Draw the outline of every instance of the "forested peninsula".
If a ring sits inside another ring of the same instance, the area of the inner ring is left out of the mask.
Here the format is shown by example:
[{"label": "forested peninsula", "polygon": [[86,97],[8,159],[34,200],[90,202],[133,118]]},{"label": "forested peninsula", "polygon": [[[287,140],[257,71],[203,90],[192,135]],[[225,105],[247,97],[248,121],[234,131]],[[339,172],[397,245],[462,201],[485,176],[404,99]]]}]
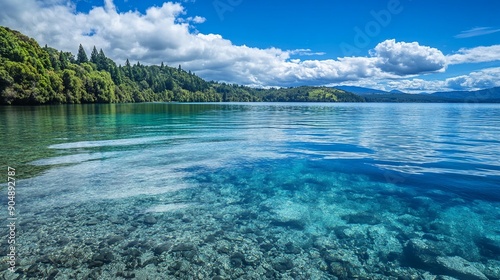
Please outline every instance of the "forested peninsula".
[{"label": "forested peninsula", "polygon": [[70,52],[59,51],[48,46],[41,47],[35,40],[17,31],[0,26],[0,104],[5,105],[73,104],[84,103],[164,102],[361,102],[365,102],[364,98],[342,90],[325,87],[307,87],[260,89],[237,85],[204,80],[189,71],[183,70],[181,66],[175,67],[166,66],[162,61],[160,65],[144,65],[139,62],[131,63],[127,60],[124,66],[117,64],[94,46],[89,57],[81,44],[76,56]]}]

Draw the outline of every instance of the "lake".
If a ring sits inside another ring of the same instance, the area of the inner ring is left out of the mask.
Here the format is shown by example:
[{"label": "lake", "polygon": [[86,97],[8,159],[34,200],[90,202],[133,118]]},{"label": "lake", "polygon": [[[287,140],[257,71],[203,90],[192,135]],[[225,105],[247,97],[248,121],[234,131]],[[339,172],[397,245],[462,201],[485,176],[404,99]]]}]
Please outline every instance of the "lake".
[{"label": "lake", "polygon": [[[8,271],[9,263],[2,262],[2,273],[5,278],[97,279],[433,279],[433,275],[454,277],[458,279],[500,279],[500,104],[446,104],[276,103],[180,104],[146,103],[139,104],[71,105],[31,107],[0,107],[2,179],[2,203],[6,217],[9,200],[15,200],[14,230],[2,227],[2,251],[6,257],[10,250],[7,236],[15,233],[15,272]],[[6,181],[15,180],[15,199],[8,199]],[[15,175],[7,180],[7,165],[15,170]]]}]

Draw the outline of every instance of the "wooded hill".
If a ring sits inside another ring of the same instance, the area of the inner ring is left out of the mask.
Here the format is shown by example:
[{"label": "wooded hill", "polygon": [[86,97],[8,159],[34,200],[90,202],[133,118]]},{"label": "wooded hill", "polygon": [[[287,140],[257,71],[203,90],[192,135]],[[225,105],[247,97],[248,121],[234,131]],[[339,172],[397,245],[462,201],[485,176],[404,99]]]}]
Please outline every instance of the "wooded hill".
[{"label": "wooded hill", "polygon": [[75,103],[100,103],[169,101],[184,102],[261,102],[364,102],[364,98],[342,90],[324,87],[306,87],[271,89],[257,89],[239,85],[205,81],[189,71],[184,71],[180,66],[173,68],[162,64],[146,66],[137,62],[132,64],[127,60],[124,66],[117,64],[94,46],[89,58],[81,44],[76,56],[69,52],[63,52],[47,46],[41,48],[35,40],[8,28],[0,26],[0,104],[27,105]]}]

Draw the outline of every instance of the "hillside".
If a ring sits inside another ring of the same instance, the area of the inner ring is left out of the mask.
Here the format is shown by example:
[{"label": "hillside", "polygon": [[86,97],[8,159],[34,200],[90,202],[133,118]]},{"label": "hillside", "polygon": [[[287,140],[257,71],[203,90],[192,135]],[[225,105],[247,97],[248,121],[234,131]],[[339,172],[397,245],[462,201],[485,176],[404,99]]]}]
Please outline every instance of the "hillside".
[{"label": "hillside", "polygon": [[252,101],[321,102],[363,102],[364,98],[342,90],[328,88],[306,87],[274,89],[256,89],[243,86],[212,82],[207,82],[189,71],[184,71],[181,66],[175,67],[166,66],[162,61],[160,65],[145,66],[139,62],[132,64],[127,60],[124,66],[118,65],[95,47],[89,57],[81,45],[76,56],[68,52],[59,51],[48,46],[42,47],[34,40],[16,31],[0,26],[0,104],[26,105],[76,103],[100,103],[169,101],[184,102],[219,102],[223,101],[244,102]]},{"label": "hillside", "polygon": [[463,102],[500,102],[500,87],[495,87],[495,88],[473,91],[463,91],[441,92],[437,92],[432,94],[432,96],[439,97],[456,100]]},{"label": "hillside", "polygon": [[441,92],[437,92],[430,94],[406,94],[398,93],[376,94],[363,95],[363,96],[367,102],[397,102],[436,103],[500,103],[500,86],[495,88],[493,88],[475,91],[461,91]]}]

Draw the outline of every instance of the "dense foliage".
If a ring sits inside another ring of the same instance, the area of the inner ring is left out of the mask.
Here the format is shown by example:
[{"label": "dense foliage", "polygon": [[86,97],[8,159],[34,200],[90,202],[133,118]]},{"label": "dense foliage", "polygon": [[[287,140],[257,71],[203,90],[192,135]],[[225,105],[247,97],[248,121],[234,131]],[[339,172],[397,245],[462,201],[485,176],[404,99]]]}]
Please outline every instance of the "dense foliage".
[{"label": "dense foliage", "polygon": [[212,102],[231,101],[235,102],[262,101],[305,102],[309,101],[326,102],[359,102],[365,99],[338,89],[307,87],[272,89],[256,89],[243,86],[212,82],[207,82],[189,71],[184,71],[180,65],[175,68],[164,65],[145,66],[138,62],[133,65],[127,60],[124,66],[118,65],[94,46],[89,58],[81,44],[75,57],[72,53],[60,51],[47,46],[41,48],[36,41],[16,31],[0,26],[0,104],[16,104],[20,105],[31,104],[88,103],[139,102],[161,101],[196,102]]}]

